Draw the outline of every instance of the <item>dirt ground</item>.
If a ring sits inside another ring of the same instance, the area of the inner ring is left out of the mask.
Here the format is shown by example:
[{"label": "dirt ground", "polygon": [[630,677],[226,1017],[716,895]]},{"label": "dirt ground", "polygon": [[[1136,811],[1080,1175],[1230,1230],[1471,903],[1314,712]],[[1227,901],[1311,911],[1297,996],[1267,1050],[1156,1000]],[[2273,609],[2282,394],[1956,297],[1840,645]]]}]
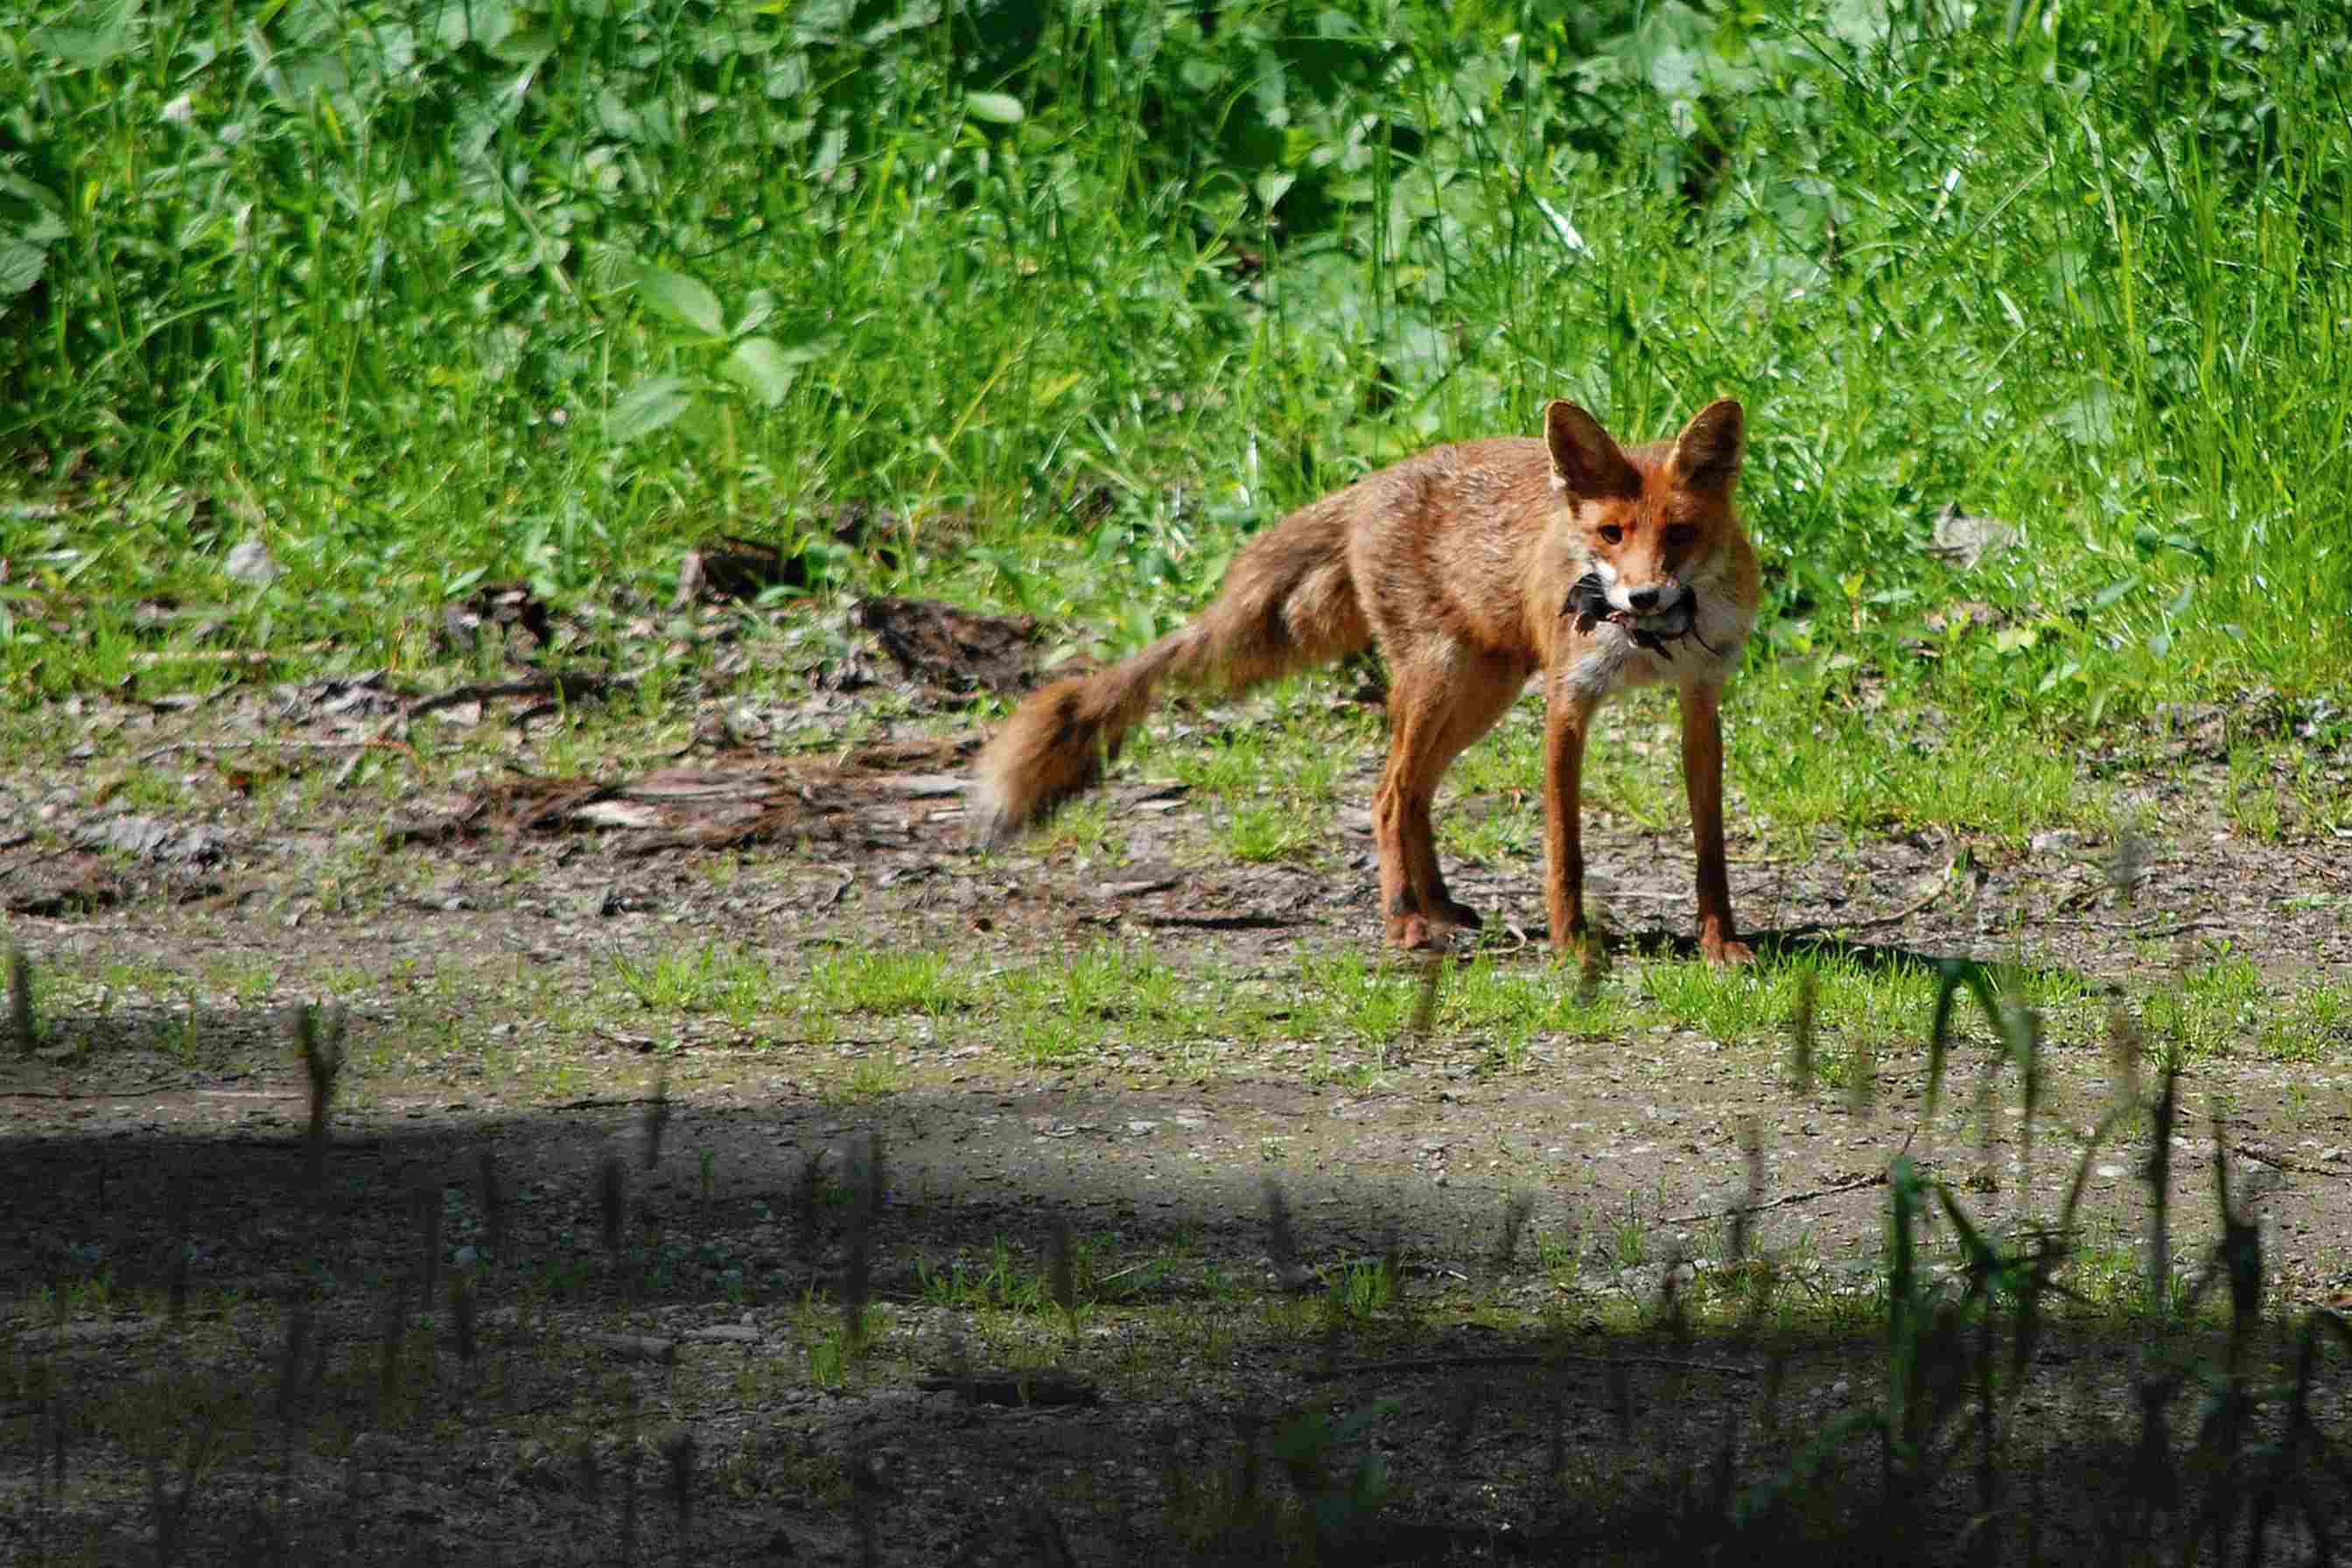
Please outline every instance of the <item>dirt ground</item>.
[{"label": "dirt ground", "polygon": [[[1511,1066],[1477,1038],[1398,1040],[1370,1080],[1310,1074],[1307,1047],[1237,1038],[1039,1068],[961,1037],[952,1016],[917,1037],[790,1040],[709,1019],[648,1033],[604,1005],[616,957],[735,942],[788,967],[846,945],[957,952],[983,965],[1079,951],[1105,937],[1277,984],[1306,953],[1372,944],[1370,752],[1345,773],[1340,840],[1311,865],[1244,865],[1216,852],[1204,811],[1130,771],[1112,785],[1129,857],[976,855],[962,843],[954,682],[865,620],[806,696],[764,707],[713,691],[682,754],[604,752],[553,781],[564,708],[599,700],[525,674],[432,700],[439,735],[487,726],[510,752],[400,785],[423,700],[368,676],[159,704],[83,697],[46,717],[80,740],[0,771],[0,908],[44,984],[37,1050],[0,1058],[0,1247],[13,1371],[0,1395],[0,1552],[16,1561],[630,1561],[1119,1562],[1237,1552],[1219,1532],[1243,1493],[1329,1503],[1378,1456],[1387,1489],[1377,1535],[1349,1536],[1350,1562],[1669,1557],[1675,1500],[1720,1449],[1759,1475],[1871,1397],[1890,1158],[1903,1151],[1979,1195],[1989,1215],[2055,1213],[2111,1079],[2095,1043],[2059,1043],[2032,1166],[2014,1119],[1921,1121],[1922,1042],[1886,1041],[1874,1110],[1787,1089],[1773,1053],[1660,1024],[1605,1040],[1540,1034]],[[2223,937],[2280,985],[2352,971],[2352,840],[2251,843],[2228,828],[2219,715],[2188,714],[2165,755],[2102,761],[2154,826],[2119,902],[2109,842],[2058,831],[2019,849],[1933,835],[1823,837],[1801,856],[1734,840],[1734,890],[1761,948],[1828,941],[1870,963],[1962,954],[2074,969],[2130,994],[2162,986],[2176,954]],[[2176,1248],[2193,1264],[2217,1233],[2210,1110],[2258,1218],[2276,1320],[2352,1284],[2352,1045],[2290,1068],[2245,1050],[2195,1065],[2173,1167]],[[2091,1463],[2130,1438],[2132,1356],[2070,1330],[2037,1360],[2021,1473]],[[1660,1303],[1734,1276],[1727,1238],[1748,1183],[1741,1129],[1757,1128],[1765,1207],[1749,1240],[1804,1301],[1802,1335],[1677,1338]],[[1632,940],[1669,942],[1685,931],[1692,866],[1684,837],[1604,819],[1587,829],[1600,904]],[[1026,1339],[939,1280],[1003,1240],[1049,1295],[1055,1231],[1069,1234],[1087,1310],[1030,1313]],[[323,1163],[310,1166],[305,1081],[284,1043],[288,1007],[316,994],[347,1001],[346,1075]],[[1509,862],[1454,876],[1502,963],[1545,965],[1538,866]],[[2145,1141],[2092,1159],[2084,1229],[2130,1242],[2146,1226]],[[1352,1318],[1330,1310],[1330,1286],[1394,1256],[1404,1300]],[[862,1354],[843,1354],[841,1300],[862,1274],[874,1310]],[[865,1056],[889,1059],[887,1092],[843,1091]],[[1173,726],[1247,721],[1244,705],[1172,711]],[[1320,1418],[1338,1469],[1292,1461]],[[134,800],[133,768],[179,787]]]}]

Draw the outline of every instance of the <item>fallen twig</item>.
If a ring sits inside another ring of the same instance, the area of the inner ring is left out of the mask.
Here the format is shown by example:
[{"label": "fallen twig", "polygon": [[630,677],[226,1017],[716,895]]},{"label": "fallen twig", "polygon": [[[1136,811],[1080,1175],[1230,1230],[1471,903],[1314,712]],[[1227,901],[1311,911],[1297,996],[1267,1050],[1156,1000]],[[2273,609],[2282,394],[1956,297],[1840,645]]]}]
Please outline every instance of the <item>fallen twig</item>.
[{"label": "fallen twig", "polygon": [[405,742],[386,741],[381,731],[377,735],[346,740],[282,739],[249,739],[223,742],[180,741],[164,743],[141,753],[139,761],[151,761],[173,752],[186,752],[212,753],[268,749],[335,751],[382,745],[404,751],[411,750]]},{"label": "fallen twig", "polygon": [[241,664],[257,666],[323,652],[334,646],[330,641],[318,640],[282,649],[213,649],[173,648],[136,651],[129,657],[134,667],[152,668],[168,664],[188,662]]},{"label": "fallen twig", "polygon": [[[418,717],[465,702],[510,697],[552,697],[563,704],[602,695],[615,683],[614,678],[593,674],[562,672],[539,674],[515,680],[494,682],[469,682],[433,695],[411,700],[387,718],[362,745],[397,744],[405,749],[405,742],[392,742],[391,736]],[[362,748],[338,772],[332,784],[339,789],[345,785],[366,753]],[[520,725],[548,708],[541,702],[512,721]]]},{"label": "fallen twig", "polygon": [[2270,1168],[2312,1175],[2339,1178],[2352,1178],[2352,1169],[2333,1169],[2292,1160],[2284,1156],[2264,1152],[2252,1145],[2241,1142],[2231,1146],[2231,1152]]},{"label": "fallen twig", "polygon": [[1759,1205],[1743,1205],[1718,1211],[1702,1211],[1686,1215],[1661,1216],[1657,1223],[1677,1225],[1700,1223],[1727,1217],[1737,1212],[1756,1213],[1885,1184],[1887,1179],[1884,1171],[1837,1184],[1788,1194]]},{"label": "fallen twig", "polygon": [[2138,922],[2107,921],[2086,918],[2029,918],[2029,923],[2044,926],[2058,926],[2123,933],[2151,939],[2176,937],[2202,930],[2236,930],[2239,922],[2221,920],[2195,920],[2167,926],[2158,926],[2155,920]]},{"label": "fallen twig", "polygon": [[509,697],[560,697],[566,702],[601,695],[614,684],[611,677],[583,673],[548,673],[509,681],[467,683],[409,703],[401,717],[411,719],[463,702]]},{"label": "fallen twig", "polygon": [[1870,929],[1899,924],[1924,911],[1942,899],[1948,888],[1948,881],[1940,881],[1935,889],[1914,904],[1893,913],[1864,919],[1809,923],[1790,928],[1781,935],[1793,937],[1846,930]]},{"label": "fallen twig", "polygon": [[1519,1352],[1493,1354],[1424,1357],[1355,1364],[1312,1374],[1313,1381],[1331,1380],[1343,1377],[1480,1368],[1538,1366],[1568,1363],[1584,1365],[1647,1367],[1666,1370],[1704,1372],[1729,1377],[1751,1378],[1756,1375],[1754,1369],[1732,1364],[1654,1356],[1618,1356],[1570,1353]]}]

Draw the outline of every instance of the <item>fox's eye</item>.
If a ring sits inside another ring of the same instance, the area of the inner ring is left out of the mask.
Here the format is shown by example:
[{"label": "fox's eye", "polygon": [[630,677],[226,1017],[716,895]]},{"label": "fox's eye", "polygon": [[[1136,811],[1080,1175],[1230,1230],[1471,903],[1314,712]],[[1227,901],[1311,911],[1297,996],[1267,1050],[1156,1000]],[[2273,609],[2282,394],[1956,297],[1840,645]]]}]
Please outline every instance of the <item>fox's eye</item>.
[{"label": "fox's eye", "polygon": [[1695,527],[1688,524],[1677,524],[1669,527],[1665,531],[1665,542],[1670,548],[1681,548],[1689,545],[1696,535]]},{"label": "fox's eye", "polygon": [[1599,531],[1603,541],[1612,545],[1621,542],[1623,537],[1623,529],[1620,526],[1612,524],[1604,526]]}]

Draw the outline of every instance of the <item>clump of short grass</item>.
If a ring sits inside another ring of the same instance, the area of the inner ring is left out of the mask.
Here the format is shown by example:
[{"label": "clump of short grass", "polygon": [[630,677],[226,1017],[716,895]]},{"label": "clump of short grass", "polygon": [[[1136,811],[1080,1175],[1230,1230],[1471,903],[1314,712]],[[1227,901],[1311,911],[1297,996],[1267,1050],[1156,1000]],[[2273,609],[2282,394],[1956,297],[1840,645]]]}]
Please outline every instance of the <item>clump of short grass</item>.
[{"label": "clump of short grass", "polygon": [[971,1006],[976,994],[973,978],[960,972],[950,954],[935,952],[862,951],[824,957],[811,964],[797,991],[803,1007],[884,1016],[910,1014],[936,1016]]},{"label": "clump of short grass", "polygon": [[819,1089],[820,1098],[827,1104],[849,1106],[895,1094],[906,1089],[911,1077],[904,1066],[887,1058],[861,1053],[849,1065],[846,1071],[828,1079]]},{"label": "clump of short grass", "polygon": [[2143,1025],[2155,1049],[2167,1059],[2187,1062],[2226,1055],[2244,1044],[2274,1061],[2314,1061],[2352,1043],[2352,1005],[2347,1005],[2347,987],[2322,977],[2307,977],[2287,988],[2269,981],[2257,966],[2225,942],[2208,945],[2203,955],[2177,968],[2169,982],[2149,986],[2140,1004]]},{"label": "clump of short grass", "polygon": [[1106,794],[1086,795],[1059,807],[1049,821],[1027,839],[1025,848],[1050,857],[1064,853],[1097,857],[1115,866],[1125,858],[1125,835],[1113,822],[1113,803]]},{"label": "clump of short grass", "polygon": [[2302,982],[2282,1007],[2274,1002],[2273,1015],[2263,1021],[2256,1033],[2257,1048],[2274,1060],[2315,1061],[2352,1051],[2352,985],[2312,977]]},{"label": "clump of short grass", "polygon": [[[1639,967],[1639,983],[1656,1016],[1731,1044],[1750,1045],[1775,1037],[1801,1016],[1818,1070],[1832,1086],[1845,1084],[1844,1058],[1865,1042],[1874,1054],[1896,1043],[1916,1044],[1939,983],[1935,971],[1913,962],[1885,962],[1865,952],[1841,952],[1833,949],[1822,952],[1799,952],[1739,969],[1724,969],[1695,960],[1652,962]],[[1997,984],[2007,994],[2072,1028],[2091,1029],[2097,1022],[2087,981],[2065,970],[2000,969]]]},{"label": "clump of short grass", "polygon": [[614,977],[624,992],[645,1008],[677,1014],[718,1014],[741,1028],[776,1010],[782,992],[770,962],[742,947],[708,942],[639,958],[616,954],[613,961]]},{"label": "clump of short grass", "polygon": [[1220,850],[1238,860],[1255,863],[1309,862],[1326,853],[1331,842],[1330,812],[1326,808],[1291,801],[1279,800],[1237,805],[1218,829],[1214,841]]}]

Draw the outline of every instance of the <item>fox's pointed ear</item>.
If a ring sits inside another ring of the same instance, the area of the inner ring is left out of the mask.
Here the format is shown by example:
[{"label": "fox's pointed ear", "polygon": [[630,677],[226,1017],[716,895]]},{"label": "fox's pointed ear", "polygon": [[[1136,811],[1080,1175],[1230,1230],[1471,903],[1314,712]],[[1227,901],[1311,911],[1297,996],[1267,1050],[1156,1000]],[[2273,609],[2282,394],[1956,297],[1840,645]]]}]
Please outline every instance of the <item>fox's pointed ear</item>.
[{"label": "fox's pointed ear", "polygon": [[1577,405],[1562,399],[1549,403],[1546,416],[1546,437],[1557,480],[1569,494],[1583,498],[1630,497],[1641,493],[1641,476],[1618,445],[1590,413]]},{"label": "fox's pointed ear", "polygon": [[1676,479],[1686,488],[1727,492],[1738,479],[1744,453],[1744,413],[1739,402],[1724,398],[1710,405],[1695,416],[1675,442],[1671,465]]}]

